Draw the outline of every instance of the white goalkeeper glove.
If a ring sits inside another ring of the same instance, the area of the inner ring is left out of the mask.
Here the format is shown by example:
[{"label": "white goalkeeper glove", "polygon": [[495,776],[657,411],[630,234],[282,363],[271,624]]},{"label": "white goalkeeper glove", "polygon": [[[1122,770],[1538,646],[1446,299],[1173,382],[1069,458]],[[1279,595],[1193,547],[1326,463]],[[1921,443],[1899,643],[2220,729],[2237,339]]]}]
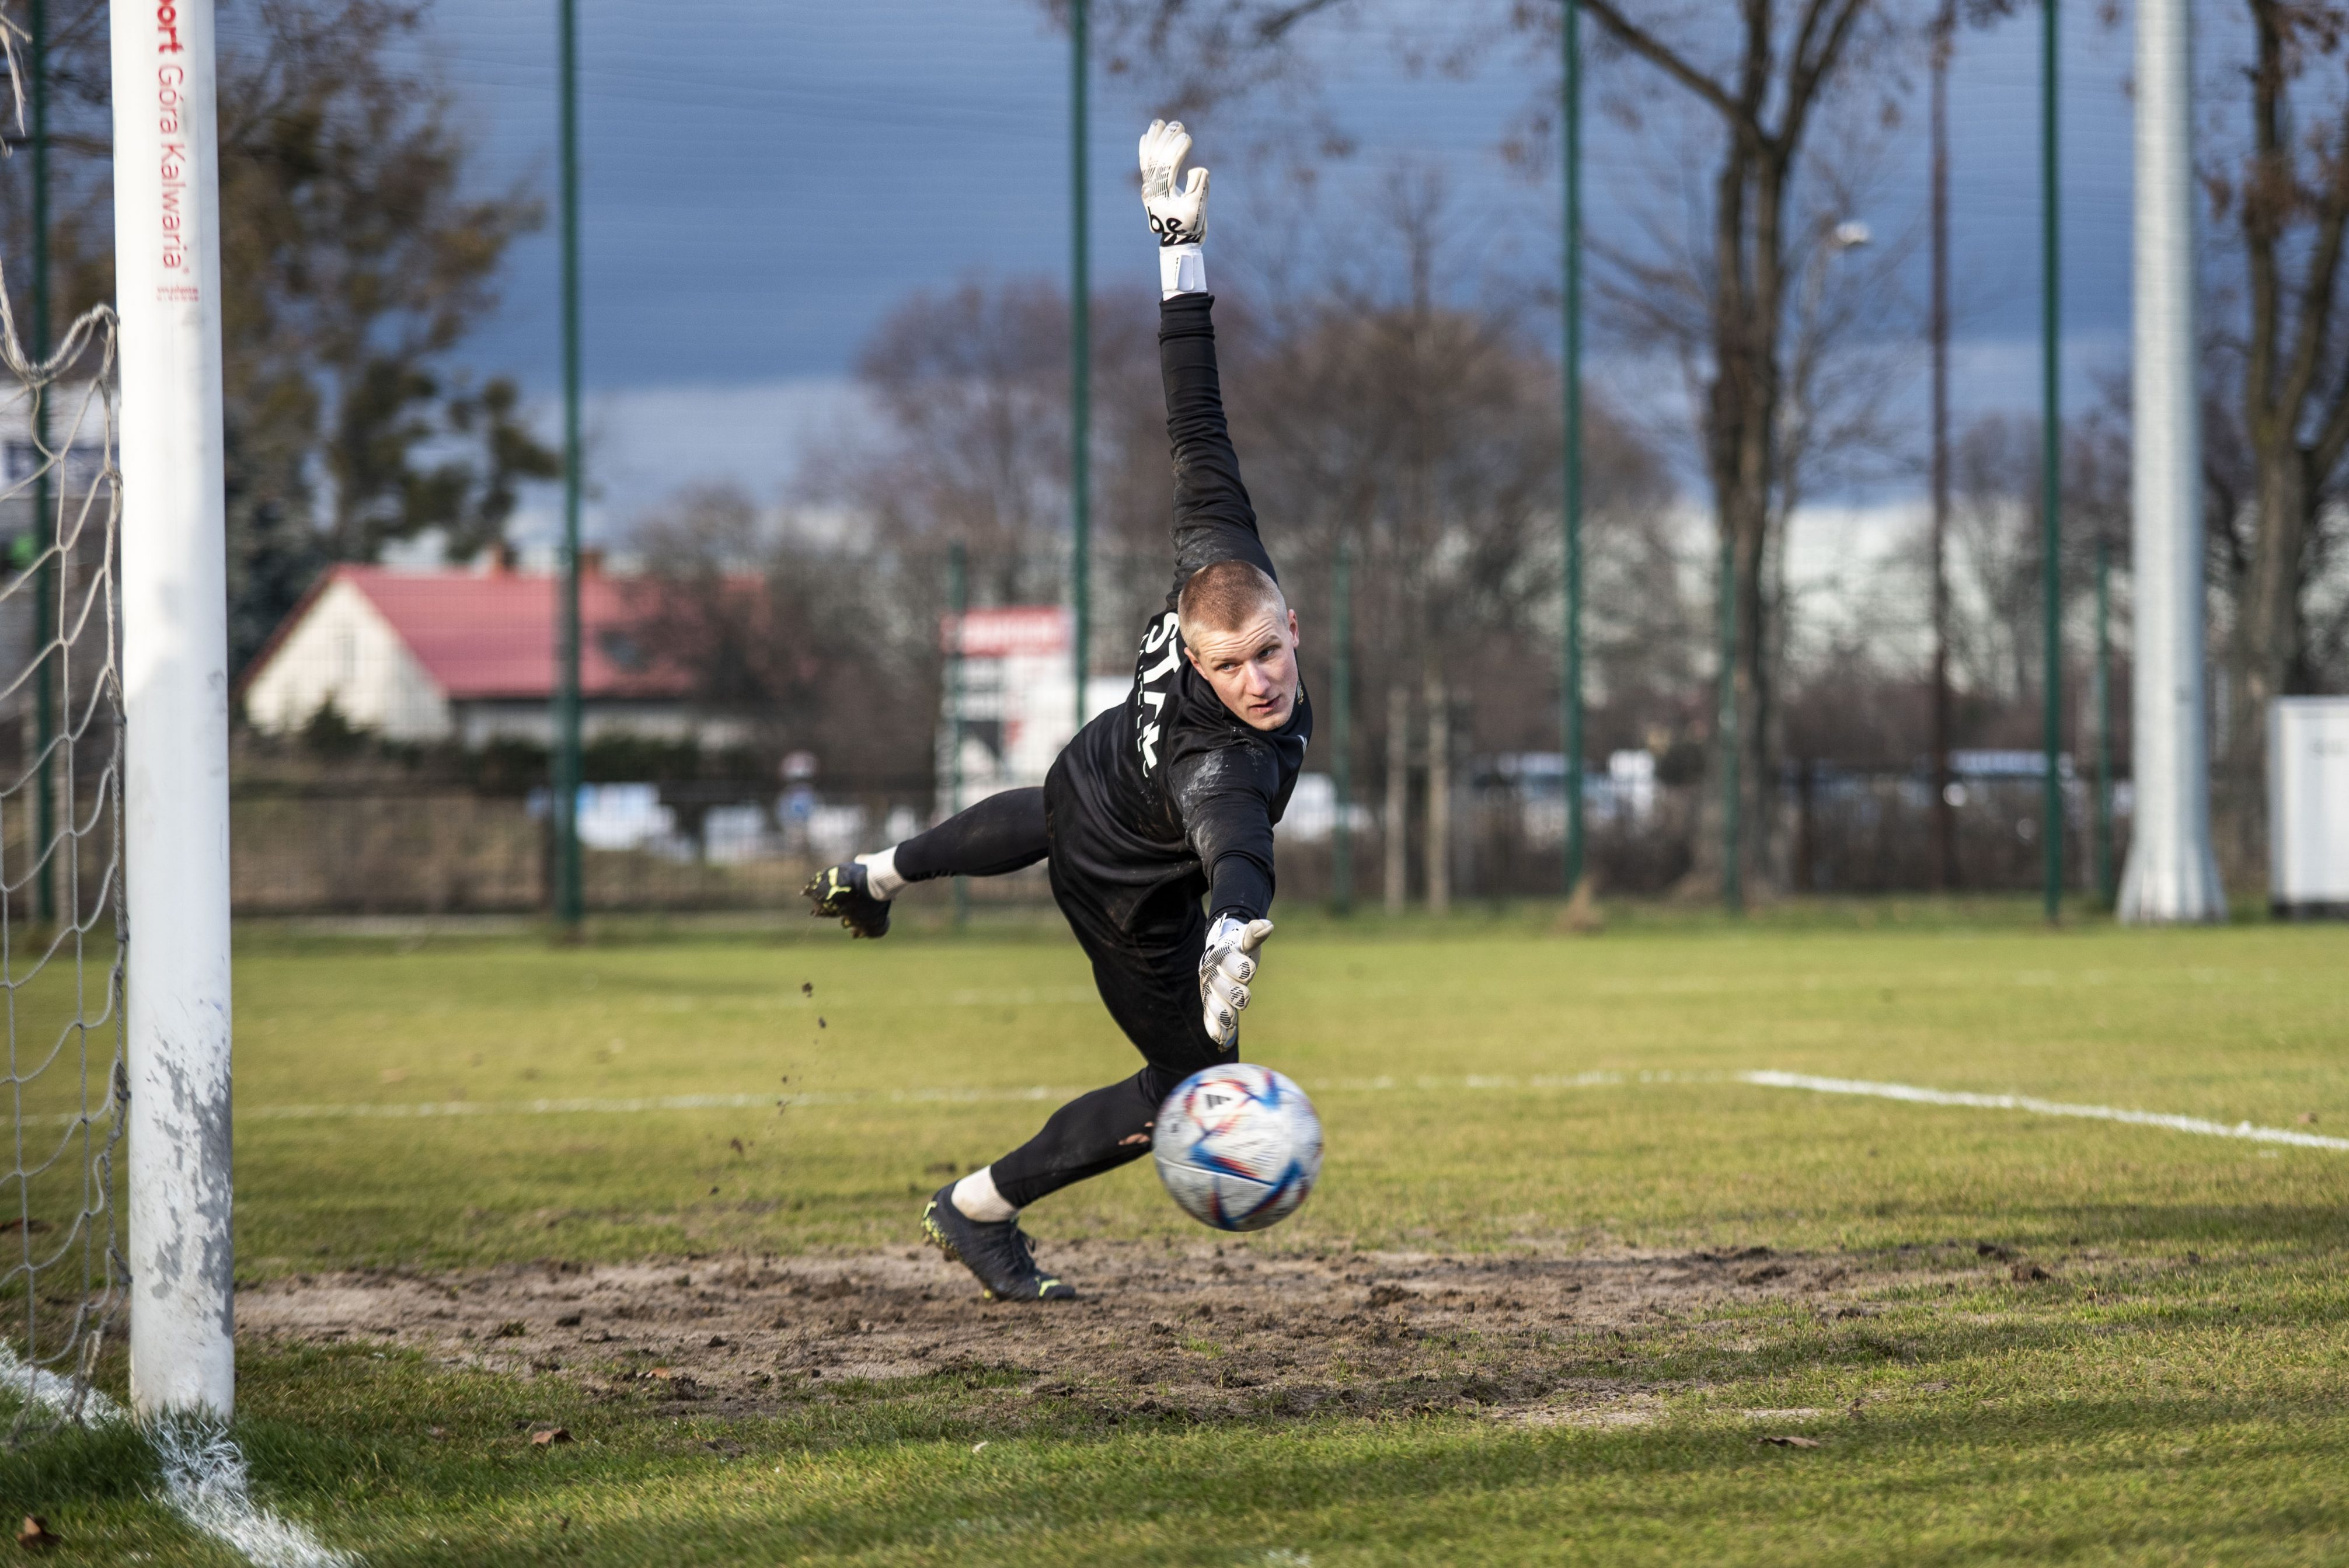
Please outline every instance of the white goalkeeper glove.
[{"label": "white goalkeeper glove", "polygon": [[1202,167],[1189,170],[1187,181],[1178,185],[1182,164],[1192,145],[1192,139],[1180,122],[1155,120],[1139,140],[1143,199],[1150,226],[1161,244],[1162,296],[1206,292],[1203,255],[1199,248],[1206,229],[1206,205],[1210,174]]},{"label": "white goalkeeper glove", "polygon": [[1239,1013],[1249,1004],[1248,982],[1258,970],[1257,950],[1275,928],[1268,919],[1243,920],[1228,915],[1217,919],[1209,929],[1198,972],[1205,1028],[1219,1047],[1229,1047],[1237,1036]]}]

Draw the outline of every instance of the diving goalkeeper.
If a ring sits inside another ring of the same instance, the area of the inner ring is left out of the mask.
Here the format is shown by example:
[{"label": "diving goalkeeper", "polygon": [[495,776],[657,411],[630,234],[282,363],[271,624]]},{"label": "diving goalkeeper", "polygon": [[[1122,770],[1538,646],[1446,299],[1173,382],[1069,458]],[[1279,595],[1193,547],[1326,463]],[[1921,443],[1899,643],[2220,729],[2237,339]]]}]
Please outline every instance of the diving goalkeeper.
[{"label": "diving goalkeeper", "polygon": [[1025,1301],[1072,1299],[1074,1288],[1038,1266],[1017,1219],[1026,1204],[1144,1155],[1159,1105],[1192,1072],[1236,1060],[1239,1013],[1247,1004],[1274,892],[1274,835],[1304,758],[1312,722],[1298,672],[1298,623],[1278,584],[1226,430],[1202,253],[1208,171],[1180,169],[1192,140],[1179,123],[1154,122],[1140,142],[1143,204],[1160,245],[1162,370],[1174,463],[1174,589],[1140,639],[1133,685],[1124,703],[1086,723],[1051,766],[1043,787],[1000,792],[917,836],[823,871],[806,888],[817,916],[836,917],[859,938],[886,934],[891,899],[909,883],[949,876],[1002,876],[1047,858],[1053,896],[1091,961],[1102,1002],[1147,1064],[1138,1074],[1062,1106],[1030,1141],[933,1195],[922,1219],[927,1239],[972,1271],[991,1298]]}]

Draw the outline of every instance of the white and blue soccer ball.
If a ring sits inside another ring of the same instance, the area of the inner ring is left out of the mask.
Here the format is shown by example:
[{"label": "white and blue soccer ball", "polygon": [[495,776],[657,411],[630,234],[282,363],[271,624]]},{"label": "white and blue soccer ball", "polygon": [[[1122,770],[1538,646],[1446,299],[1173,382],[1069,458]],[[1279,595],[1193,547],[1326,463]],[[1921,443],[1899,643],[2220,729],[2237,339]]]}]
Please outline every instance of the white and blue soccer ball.
[{"label": "white and blue soccer ball", "polygon": [[1154,1127],[1153,1150],[1161,1181],[1181,1209],[1206,1225],[1230,1231],[1252,1231],[1273,1226],[1300,1207],[1318,1179],[1322,1152],[1322,1128],[1312,1104],[1299,1085],[1278,1072],[1257,1064],[1237,1064],[1206,1069],[1185,1079],[1162,1106]]}]

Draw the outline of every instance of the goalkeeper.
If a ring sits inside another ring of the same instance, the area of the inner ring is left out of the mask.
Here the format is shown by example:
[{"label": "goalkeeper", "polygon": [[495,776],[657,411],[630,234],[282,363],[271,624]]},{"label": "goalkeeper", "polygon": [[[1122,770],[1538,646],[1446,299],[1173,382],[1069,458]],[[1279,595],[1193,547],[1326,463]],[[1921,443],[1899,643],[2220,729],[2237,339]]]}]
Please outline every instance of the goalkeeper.
[{"label": "goalkeeper", "polygon": [[1024,1205],[1144,1155],[1159,1105],[1192,1072],[1236,1059],[1239,1012],[1247,1006],[1274,892],[1274,835],[1304,758],[1312,720],[1299,678],[1297,621],[1274,576],[1226,427],[1202,255],[1207,171],[1180,171],[1192,140],[1179,123],[1154,122],[1140,142],[1143,203],[1160,244],[1162,369],[1174,464],[1174,589],[1140,639],[1133,685],[1124,703],[1087,723],[1054,763],[1042,787],[1000,792],[919,836],[822,872],[806,888],[817,916],[836,917],[859,938],[886,934],[891,899],[909,883],[953,875],[999,876],[1048,858],[1053,895],[1089,958],[1102,1002],[1147,1064],[1137,1075],[1064,1105],[1028,1143],[933,1195],[922,1220],[928,1240],[971,1270],[992,1299],[1071,1299],[1072,1287],[1037,1266],[1017,1218]]}]

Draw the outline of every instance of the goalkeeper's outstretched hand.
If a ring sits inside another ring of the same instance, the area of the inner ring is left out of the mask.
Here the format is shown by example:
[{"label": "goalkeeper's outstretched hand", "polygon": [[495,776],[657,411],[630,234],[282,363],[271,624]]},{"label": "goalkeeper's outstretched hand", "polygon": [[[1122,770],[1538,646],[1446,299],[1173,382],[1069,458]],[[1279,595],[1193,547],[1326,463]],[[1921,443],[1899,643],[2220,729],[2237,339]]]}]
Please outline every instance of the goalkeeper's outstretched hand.
[{"label": "goalkeeper's outstretched hand", "polygon": [[1192,145],[1192,138],[1179,121],[1154,120],[1139,142],[1143,200],[1151,227],[1162,246],[1195,244],[1204,239],[1206,227],[1206,205],[1209,182],[1208,171],[1195,167],[1189,171],[1187,182],[1178,184],[1182,164]]},{"label": "goalkeeper's outstretched hand", "polygon": [[1248,983],[1259,968],[1257,953],[1275,927],[1268,919],[1242,920],[1228,914],[1216,919],[1209,929],[1200,964],[1200,989],[1206,1030],[1219,1047],[1229,1047],[1237,1036],[1239,1014],[1250,1002]]}]

